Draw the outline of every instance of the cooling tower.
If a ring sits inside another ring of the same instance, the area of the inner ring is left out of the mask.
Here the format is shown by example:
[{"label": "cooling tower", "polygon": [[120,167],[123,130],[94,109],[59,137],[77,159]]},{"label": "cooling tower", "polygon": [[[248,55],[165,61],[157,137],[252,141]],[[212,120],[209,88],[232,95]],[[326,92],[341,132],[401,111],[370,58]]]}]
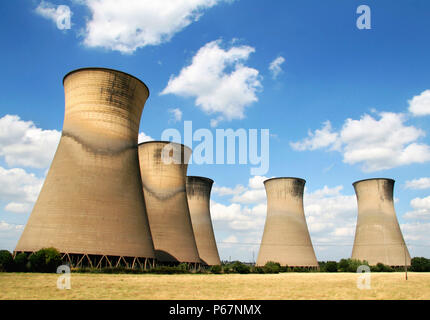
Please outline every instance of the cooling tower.
[{"label": "cooling tower", "polygon": [[139,124],[142,111],[150,92],[143,82],[132,76],[115,70],[96,68],[86,68],[73,71],[66,75],[63,81],[65,93],[65,115],[61,139],[45,181],[33,210],[16,248],[16,252],[33,252],[43,247],[55,247],[70,259],[87,260],[91,264],[100,262],[104,257],[111,265],[112,256],[125,261],[130,258],[134,259],[133,265],[138,258],[154,258],[154,250],[145,207],[140,176],[137,144]]},{"label": "cooling tower", "polygon": [[157,260],[163,262],[175,262],[200,263],[199,255],[193,231],[186,193],[186,174],[188,161],[191,155],[191,149],[181,144],[158,141],[151,141],[140,144],[138,149],[141,175],[146,206]]},{"label": "cooling tower", "polygon": [[199,255],[202,262],[208,265],[219,265],[221,264],[214,234],[210,211],[210,196],[213,180],[203,177],[187,176],[186,187],[188,202],[193,229]]},{"label": "cooling tower", "polygon": [[305,180],[297,178],[275,178],[264,181],[267,197],[267,214],[263,236],[258,256],[257,263],[258,266],[263,266],[270,261],[277,262],[284,266],[297,267],[318,267],[318,263],[314,251],[308,230],[303,207],[303,197]]},{"label": "cooling tower", "polygon": [[408,250],[404,241],[396,215],[393,200],[394,179],[370,179],[358,181],[353,184],[356,194],[358,205],[358,214],[354,244],[352,254],[352,259],[366,260],[371,265],[375,265],[379,262],[390,266],[399,266],[410,265],[411,259]]}]

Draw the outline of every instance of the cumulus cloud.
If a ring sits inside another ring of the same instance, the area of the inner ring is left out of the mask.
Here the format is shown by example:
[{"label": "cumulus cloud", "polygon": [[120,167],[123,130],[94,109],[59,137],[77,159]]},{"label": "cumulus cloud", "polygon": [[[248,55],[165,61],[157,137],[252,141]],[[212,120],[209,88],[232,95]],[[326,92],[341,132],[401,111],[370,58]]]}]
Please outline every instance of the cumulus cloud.
[{"label": "cumulus cloud", "polygon": [[408,181],[406,181],[405,186],[406,188],[410,189],[414,189],[419,190],[426,189],[430,188],[430,178],[428,177],[424,177],[422,178],[416,179]]},{"label": "cumulus cloud", "polygon": [[174,123],[178,122],[182,120],[182,115],[183,115],[182,111],[178,108],[173,108],[175,109],[168,109],[168,111],[171,116],[169,122],[174,122]]},{"label": "cumulus cloud", "polygon": [[143,0],[85,0],[84,2],[91,12],[91,17],[87,23],[84,42],[88,47],[100,47],[125,53],[132,53],[139,48],[151,45],[157,45],[169,41],[174,35],[182,30],[192,23],[196,21],[203,15],[204,11],[224,1],[225,0],[165,0],[161,1]]},{"label": "cumulus cloud", "polygon": [[419,95],[414,97],[410,100],[409,101],[409,111],[415,116],[423,116],[430,115],[430,90],[426,90]]},{"label": "cumulus cloud", "polygon": [[21,235],[24,229],[24,225],[8,223],[8,222],[2,220],[1,222],[0,220],[0,238],[1,248],[6,250],[13,251],[19,238]]},{"label": "cumulus cloud", "polygon": [[7,211],[17,213],[29,213],[34,203],[37,199],[39,193],[43,183],[44,178],[39,178],[32,173],[28,173],[23,169],[19,168],[7,169],[0,167],[0,185],[2,186],[0,189],[0,201],[7,202],[7,204],[4,209]]},{"label": "cumulus cloud", "polygon": [[45,18],[53,21],[56,25],[58,29],[62,30],[66,30],[71,29],[71,20],[72,12],[69,6],[65,5],[60,5],[56,6],[49,2],[45,1],[41,1],[41,2],[35,10],[36,13]]},{"label": "cumulus cloud", "polygon": [[413,209],[413,211],[410,211],[405,214],[404,217],[410,219],[430,219],[430,196],[429,196],[425,198],[416,198],[411,200],[410,205]]},{"label": "cumulus cloud", "polygon": [[215,186],[213,192],[221,196],[232,196],[230,201],[235,203],[246,204],[265,203],[266,195],[264,187],[264,181],[268,179],[267,177],[263,176],[254,176],[249,179],[247,188],[242,185],[237,185],[233,188]]},{"label": "cumulus cloud", "polygon": [[335,150],[339,149],[339,133],[333,131],[330,121],[326,121],[323,125],[322,129],[318,129],[313,133],[310,131],[308,131],[308,137],[301,141],[297,142],[290,143],[291,147],[295,150],[299,151],[312,150],[329,147],[331,150]]},{"label": "cumulus cloud", "polygon": [[313,192],[305,192],[304,199],[305,214],[307,218],[308,227],[311,233],[315,238],[317,242],[324,242],[327,235],[332,235],[330,242],[334,242],[340,239],[338,237],[343,238],[344,243],[348,243],[352,244],[351,236],[353,236],[356,222],[357,206],[355,195],[346,195],[342,194],[343,186],[337,186],[332,188],[326,186]]},{"label": "cumulus cloud", "polygon": [[139,132],[138,138],[138,142],[139,144],[145,142],[150,141],[154,141],[154,140],[151,136],[147,135],[143,132],[141,132],[140,134]]},{"label": "cumulus cloud", "polygon": [[[409,249],[415,245],[413,244],[409,244],[409,242],[417,243],[418,242],[422,243],[422,245],[430,245],[430,235],[428,231],[430,228],[430,223],[414,222],[412,223],[405,223],[400,225],[404,238],[407,244]],[[428,256],[428,248],[423,247],[425,254],[420,256]],[[414,255],[417,256],[419,255]]]},{"label": "cumulus cloud", "polygon": [[196,106],[208,114],[218,114],[219,116],[211,121],[211,126],[216,126],[219,122],[224,120],[243,119],[245,116],[245,108],[258,100],[256,93],[262,86],[259,80],[259,74],[258,70],[245,66],[244,64],[255,49],[249,46],[234,46],[228,49],[221,48],[222,40],[219,40],[208,43],[200,49],[192,59],[192,63],[181,70],[178,76],[171,76],[166,88],[161,93],[162,95],[169,94],[173,94],[185,97],[194,97]]},{"label": "cumulus cloud", "polygon": [[213,189],[212,187],[212,191],[214,194],[218,194],[220,196],[229,196],[239,194],[246,191],[246,187],[245,187],[242,185],[237,185],[237,186],[233,188],[225,187],[214,185]]},{"label": "cumulus cloud", "polygon": [[339,132],[334,132],[329,122],[326,122],[321,130],[316,130],[315,133],[310,132],[308,137],[301,141],[290,143],[292,149],[300,151],[322,149],[335,150],[342,153],[344,162],[350,164],[361,163],[363,171],[370,172],[389,169],[400,166],[430,161],[430,148],[427,144],[419,143],[417,140],[425,135],[424,131],[413,126],[405,125],[406,119],[405,115],[400,113],[382,112],[377,119],[369,115],[365,114],[359,120],[347,119]]},{"label": "cumulus cloud", "polygon": [[38,168],[47,168],[50,164],[53,158],[61,136],[60,132],[56,130],[44,130],[35,126],[32,121],[22,121],[19,116],[13,115],[6,115],[0,119],[0,157],[3,157],[9,166],[20,166]]},{"label": "cumulus cloud", "polygon": [[285,62],[285,58],[284,58],[281,56],[279,56],[270,63],[269,68],[270,71],[274,80],[275,80],[282,71],[281,65]]}]

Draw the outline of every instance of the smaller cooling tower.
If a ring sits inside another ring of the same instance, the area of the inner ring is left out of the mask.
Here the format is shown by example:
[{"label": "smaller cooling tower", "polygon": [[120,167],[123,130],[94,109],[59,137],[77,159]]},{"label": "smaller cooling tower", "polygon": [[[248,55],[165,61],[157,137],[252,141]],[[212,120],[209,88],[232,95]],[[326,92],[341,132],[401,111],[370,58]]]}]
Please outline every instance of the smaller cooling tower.
[{"label": "smaller cooling tower", "polygon": [[210,196],[213,180],[202,177],[188,176],[186,186],[188,202],[194,233],[199,254],[202,263],[209,265],[219,265],[221,264],[213,230],[212,222],[210,212]]},{"label": "smaller cooling tower", "polygon": [[265,226],[257,261],[257,266],[263,266],[270,261],[277,262],[284,266],[299,267],[319,267],[308,230],[303,207],[303,197],[305,180],[297,178],[274,178],[264,181],[267,197],[267,214]]},{"label": "smaller cooling tower", "polygon": [[393,200],[393,192],[395,180],[390,179],[378,178],[358,181],[353,184],[356,194],[358,205],[358,214],[354,244],[352,254],[352,259],[366,260],[371,266],[380,263],[391,266],[399,266],[410,265],[411,259],[408,250],[404,241],[396,215]]},{"label": "smaller cooling tower", "polygon": [[138,150],[144,197],[157,260],[163,262],[177,262],[200,263],[199,255],[193,231],[186,193],[186,174],[188,161],[192,153],[191,149],[181,144],[158,141],[151,141],[140,144]]}]

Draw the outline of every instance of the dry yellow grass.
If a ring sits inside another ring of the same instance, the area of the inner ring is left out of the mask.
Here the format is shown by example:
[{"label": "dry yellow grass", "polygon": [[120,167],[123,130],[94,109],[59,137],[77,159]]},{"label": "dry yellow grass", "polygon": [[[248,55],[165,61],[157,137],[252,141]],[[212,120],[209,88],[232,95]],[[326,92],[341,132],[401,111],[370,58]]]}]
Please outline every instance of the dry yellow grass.
[{"label": "dry yellow grass", "polygon": [[56,288],[57,274],[36,274],[0,273],[0,299],[82,299],[86,300],[99,299],[140,299],[166,300],[177,299],[185,300],[204,299],[239,299],[262,299],[266,300],[281,299],[331,299],[335,300],[348,299],[430,299],[430,273],[409,273],[409,280],[406,281],[403,273],[371,273],[371,290],[358,290],[356,284],[358,274],[351,273],[289,273],[266,275],[253,274],[243,275],[236,274],[226,275],[148,275],[71,274],[71,290],[60,290]]}]

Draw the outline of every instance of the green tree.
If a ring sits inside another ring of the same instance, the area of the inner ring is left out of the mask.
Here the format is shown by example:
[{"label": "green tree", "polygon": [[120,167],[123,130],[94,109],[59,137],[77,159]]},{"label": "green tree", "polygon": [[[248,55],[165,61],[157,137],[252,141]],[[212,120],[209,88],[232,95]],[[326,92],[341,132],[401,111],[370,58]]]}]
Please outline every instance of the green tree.
[{"label": "green tree", "polygon": [[23,272],[27,271],[27,270],[28,261],[27,254],[22,252],[16,255],[14,261],[14,270],[18,272]]},{"label": "green tree", "polygon": [[270,261],[266,263],[263,268],[265,274],[266,273],[279,273],[281,268],[280,263],[275,262],[271,261]]},{"label": "green tree", "polygon": [[211,265],[210,271],[211,273],[216,274],[221,274],[222,271],[222,267],[219,265],[213,265],[212,267]]},{"label": "green tree", "polygon": [[242,263],[238,261],[235,261],[232,266],[232,270],[237,273],[243,274],[247,274],[250,273],[250,268],[249,266]]},{"label": "green tree", "polygon": [[427,259],[423,257],[415,257],[411,259],[411,270],[415,272],[430,272],[430,259]]},{"label": "green tree", "polygon": [[338,270],[341,272],[348,272],[349,264],[349,259],[341,259],[338,264]]},{"label": "green tree", "polygon": [[337,272],[338,270],[338,263],[335,261],[327,261],[326,265],[325,266],[325,271],[328,272]]},{"label": "green tree", "polygon": [[56,272],[57,268],[62,263],[60,254],[57,249],[53,248],[44,248],[32,254],[29,258],[30,263],[32,271],[37,272],[48,273],[52,273]]},{"label": "green tree", "polygon": [[11,253],[7,250],[0,250],[0,272],[7,272],[12,271],[13,265],[13,257]]}]

